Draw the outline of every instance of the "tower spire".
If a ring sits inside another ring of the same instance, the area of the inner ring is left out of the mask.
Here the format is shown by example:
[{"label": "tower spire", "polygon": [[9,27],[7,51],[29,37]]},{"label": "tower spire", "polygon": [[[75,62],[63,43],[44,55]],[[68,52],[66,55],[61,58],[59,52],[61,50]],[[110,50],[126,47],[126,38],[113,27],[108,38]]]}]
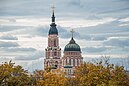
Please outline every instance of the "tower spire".
[{"label": "tower spire", "polygon": [[55,20],[54,9],[55,9],[54,5],[50,8],[52,8],[52,18],[51,16],[52,20],[52,23],[50,25],[49,35],[55,34],[58,35],[58,31],[56,27]]},{"label": "tower spire", "polygon": [[50,8],[52,8],[52,23],[55,23],[55,15],[54,14],[55,6],[54,5]]}]

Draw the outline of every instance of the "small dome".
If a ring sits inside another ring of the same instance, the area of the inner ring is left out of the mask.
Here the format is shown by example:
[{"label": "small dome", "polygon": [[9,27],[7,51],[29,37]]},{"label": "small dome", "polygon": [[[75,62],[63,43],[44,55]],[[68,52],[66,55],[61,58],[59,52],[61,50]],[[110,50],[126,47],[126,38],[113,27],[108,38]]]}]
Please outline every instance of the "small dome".
[{"label": "small dome", "polygon": [[51,26],[49,31],[49,35],[57,34],[58,36],[58,31],[56,27],[56,25],[57,24],[53,23],[49,26]]},{"label": "small dome", "polygon": [[64,52],[67,51],[77,51],[81,52],[80,46],[77,44],[75,42],[73,38],[73,36],[69,43],[65,46],[64,51]]}]

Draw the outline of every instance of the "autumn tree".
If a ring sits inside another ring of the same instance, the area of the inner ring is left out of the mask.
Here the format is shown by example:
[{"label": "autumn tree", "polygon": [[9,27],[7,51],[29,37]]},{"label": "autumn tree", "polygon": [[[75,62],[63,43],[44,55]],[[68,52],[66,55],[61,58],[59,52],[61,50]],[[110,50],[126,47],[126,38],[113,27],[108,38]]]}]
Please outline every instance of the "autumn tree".
[{"label": "autumn tree", "polygon": [[0,65],[0,85],[3,86],[26,86],[24,85],[29,86],[31,85],[31,79],[28,75],[27,71],[25,71],[22,67],[18,65],[19,66],[15,66],[13,65],[15,64],[10,61],[9,63],[5,62],[5,63]]},{"label": "autumn tree", "polygon": [[64,75],[60,70],[60,72],[57,70],[53,72],[49,71],[51,72],[40,70],[36,70],[34,73],[33,77],[35,77],[36,81],[36,86],[67,86],[66,83],[66,79]]},{"label": "autumn tree", "polygon": [[51,68],[47,68],[46,70],[38,70],[34,71],[34,74],[30,76],[28,75],[27,71],[26,71],[20,66],[13,66],[15,65],[11,62],[0,65],[0,85],[3,86],[129,86],[129,76],[127,72],[128,71],[125,71],[123,66],[116,66],[112,64],[109,64],[107,60],[103,61],[101,61],[94,63],[88,63],[84,62],[84,63],[77,67],[76,68],[75,72],[73,77],[66,77],[64,73],[61,70],[57,69],[56,69],[52,71]]},{"label": "autumn tree", "polygon": [[129,76],[124,69],[124,67],[122,66],[115,66],[112,64],[108,64],[110,63],[104,62],[106,63],[104,66],[102,61],[101,61],[95,64],[93,63],[85,63],[80,66],[77,67],[75,73],[75,79],[74,77],[75,81],[73,81],[77,83],[76,84],[75,86],[129,86]]}]

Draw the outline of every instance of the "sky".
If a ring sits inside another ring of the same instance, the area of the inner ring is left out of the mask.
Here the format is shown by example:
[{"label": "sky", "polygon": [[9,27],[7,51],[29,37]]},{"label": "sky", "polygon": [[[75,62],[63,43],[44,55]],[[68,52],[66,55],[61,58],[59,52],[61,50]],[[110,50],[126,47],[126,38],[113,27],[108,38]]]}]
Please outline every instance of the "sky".
[{"label": "sky", "polygon": [[65,46],[69,41],[71,37],[71,35],[70,30],[73,29],[75,31],[74,36],[76,43],[80,45],[82,53],[82,57],[83,56],[85,61],[89,61],[93,58],[95,58],[103,56],[110,56],[111,60],[111,62],[118,64],[128,63],[127,58],[129,61],[129,0],[0,0],[0,64],[5,62],[11,60],[17,64],[15,65],[21,65],[27,70],[32,71],[36,69],[43,69],[44,51],[47,46],[47,42],[48,32],[50,27],[52,11],[51,6],[56,6],[55,10],[56,22],[59,34],[59,38],[60,46],[63,52],[64,48]]}]

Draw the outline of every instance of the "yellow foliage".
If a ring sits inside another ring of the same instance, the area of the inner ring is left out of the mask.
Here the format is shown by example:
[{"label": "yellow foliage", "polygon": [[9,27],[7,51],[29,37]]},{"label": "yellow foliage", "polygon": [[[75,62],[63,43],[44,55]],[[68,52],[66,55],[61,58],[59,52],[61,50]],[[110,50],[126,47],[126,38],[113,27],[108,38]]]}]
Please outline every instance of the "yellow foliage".
[{"label": "yellow foliage", "polygon": [[[66,79],[63,74],[62,72],[61,74],[61,72],[57,74],[56,72],[48,72],[40,70],[41,71],[36,71],[34,75],[37,77],[37,86],[67,86],[65,85],[66,83]],[[42,72],[42,73],[41,74],[41,72]]]},{"label": "yellow foliage", "polygon": [[13,65],[15,64],[10,61],[9,63],[5,63],[1,65],[0,66],[0,86],[24,86],[22,85],[26,86],[24,85],[29,86],[31,85],[31,77],[28,76],[26,71],[24,69],[23,70],[21,66],[15,66]]},{"label": "yellow foliage", "polygon": [[78,86],[129,86],[129,76],[124,69],[124,67],[120,66],[115,66],[111,64],[107,64],[106,66],[103,66],[102,63],[98,64],[89,63],[85,63],[80,66],[76,68],[75,74],[75,78],[78,79],[75,81],[78,81]]},{"label": "yellow foliage", "polygon": [[103,65],[103,62],[98,62],[100,63],[84,63],[77,67],[76,68],[75,72],[74,77],[65,77],[65,75],[61,70],[57,69],[53,71],[51,71],[51,68],[47,68],[46,70],[36,70],[32,76],[28,76],[26,71],[20,66],[14,66],[13,63],[7,63],[0,65],[0,85],[7,86],[129,86],[129,76],[122,66],[115,66],[112,64],[107,63]]}]

